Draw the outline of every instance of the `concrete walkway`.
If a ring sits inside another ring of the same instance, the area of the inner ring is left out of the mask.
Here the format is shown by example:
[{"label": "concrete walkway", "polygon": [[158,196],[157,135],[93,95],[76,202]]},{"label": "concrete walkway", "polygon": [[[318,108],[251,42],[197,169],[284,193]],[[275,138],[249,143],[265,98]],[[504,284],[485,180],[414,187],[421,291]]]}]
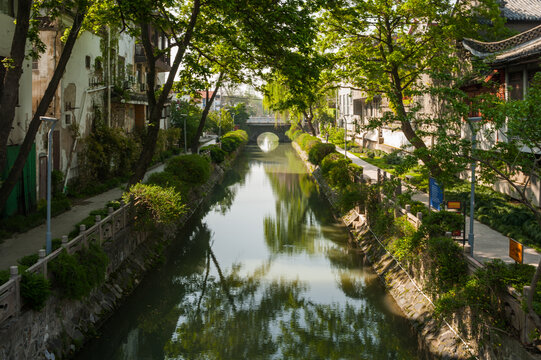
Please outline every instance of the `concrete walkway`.
[{"label": "concrete walkway", "polygon": [[[109,201],[119,199],[123,192],[121,186],[90,198],[85,199],[80,203],[74,206],[68,211],[57,216],[51,219],[51,228],[52,238],[61,238],[62,235],[67,235],[73,230],[75,225],[88,216],[91,211],[104,208]],[[17,265],[17,259],[32,254],[45,247],[46,237],[46,225],[45,223],[24,233],[16,234],[12,237],[3,241],[0,245],[0,270],[5,270],[10,268],[8,266]],[[164,164],[160,164],[151,168],[145,175],[145,181],[151,173],[163,170]]]},{"label": "concrete walkway", "polygon": [[[492,229],[486,225],[474,220],[474,258],[482,263],[494,259],[500,259],[507,263],[515,263],[508,255],[509,249],[509,238]],[[369,176],[373,181],[377,180],[377,173],[378,167],[370,164],[347,151],[347,157],[351,159],[354,163],[363,167],[363,174]],[[534,249],[524,246],[524,263],[537,266],[541,257],[541,255]],[[412,199],[428,204],[428,194],[416,190]],[[470,222],[469,217],[466,217],[466,234],[469,234]],[[344,150],[337,147],[337,151],[343,154]]]}]

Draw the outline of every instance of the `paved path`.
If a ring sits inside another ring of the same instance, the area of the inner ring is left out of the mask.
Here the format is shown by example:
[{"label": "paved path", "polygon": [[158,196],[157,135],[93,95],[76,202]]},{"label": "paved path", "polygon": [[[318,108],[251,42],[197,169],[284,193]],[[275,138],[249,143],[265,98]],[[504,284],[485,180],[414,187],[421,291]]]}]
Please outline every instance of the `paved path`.
[{"label": "paved path", "polygon": [[[52,238],[59,238],[63,235],[67,235],[73,230],[75,225],[89,215],[91,211],[104,208],[109,201],[119,199],[124,191],[119,187],[84,200],[80,203],[74,206],[70,210],[51,219],[51,228]],[[46,224],[43,224],[24,233],[16,234],[12,237],[3,241],[0,245],[0,270],[4,270],[13,265],[17,265],[17,259],[30,254],[35,253],[40,249],[44,248],[46,240]],[[145,180],[152,172],[162,171],[164,166],[162,163],[150,169],[145,175]]]},{"label": "paved path", "polygon": [[[497,258],[502,260],[507,263],[514,263],[514,260],[508,256],[509,244],[508,238],[500,233],[492,229],[486,225],[474,220],[474,258],[479,261],[484,262]],[[347,155],[354,163],[363,167],[363,174],[369,176],[371,179],[376,180],[378,167],[370,164],[347,151]],[[524,263],[536,266],[538,265],[541,255],[534,249],[524,246]],[[417,190],[412,199],[428,204],[428,195]],[[466,219],[466,233],[469,234],[470,223],[469,216]],[[344,150],[337,147],[337,151],[343,154]]]}]

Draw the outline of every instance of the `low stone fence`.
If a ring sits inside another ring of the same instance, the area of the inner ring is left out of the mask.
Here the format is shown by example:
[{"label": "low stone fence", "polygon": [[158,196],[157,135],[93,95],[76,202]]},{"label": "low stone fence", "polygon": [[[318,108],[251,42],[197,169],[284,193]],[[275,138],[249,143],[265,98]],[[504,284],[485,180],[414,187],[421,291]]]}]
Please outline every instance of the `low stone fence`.
[{"label": "low stone fence", "polygon": [[[117,238],[131,223],[133,207],[129,204],[123,204],[115,212],[112,207],[108,208],[108,215],[102,220],[100,215],[96,215],[96,223],[87,230],[85,225],[80,225],[80,234],[68,242],[68,235],[62,236],[62,246],[46,256],[45,249],[38,250],[39,260],[25,271],[42,274],[46,277],[50,279],[52,274],[48,270],[48,264],[61,254],[64,248],[69,255],[77,252],[93,243],[100,245],[100,246],[107,242],[114,242]],[[20,284],[22,276],[18,272],[18,266],[10,266],[10,278],[7,282],[0,286],[0,325],[9,318],[18,315],[24,303],[24,299],[20,297]],[[107,271],[108,275],[115,271],[119,264],[116,262],[110,262]]]}]

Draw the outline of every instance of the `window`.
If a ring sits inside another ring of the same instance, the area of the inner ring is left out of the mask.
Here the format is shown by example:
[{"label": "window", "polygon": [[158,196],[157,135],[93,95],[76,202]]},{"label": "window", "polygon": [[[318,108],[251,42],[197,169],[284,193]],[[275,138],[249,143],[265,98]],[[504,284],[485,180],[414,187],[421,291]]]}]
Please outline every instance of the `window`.
[{"label": "window", "polygon": [[13,17],[15,16],[14,9],[14,0],[0,0],[0,12],[10,16]]},{"label": "window", "polygon": [[509,100],[519,100],[523,99],[523,71],[513,72],[509,73],[508,82]]},{"label": "window", "polygon": [[91,67],[91,58],[88,54],[85,58],[85,65],[86,69],[90,69]]},{"label": "window", "polygon": [[71,114],[65,114],[65,123],[66,125],[70,125],[71,123]]}]

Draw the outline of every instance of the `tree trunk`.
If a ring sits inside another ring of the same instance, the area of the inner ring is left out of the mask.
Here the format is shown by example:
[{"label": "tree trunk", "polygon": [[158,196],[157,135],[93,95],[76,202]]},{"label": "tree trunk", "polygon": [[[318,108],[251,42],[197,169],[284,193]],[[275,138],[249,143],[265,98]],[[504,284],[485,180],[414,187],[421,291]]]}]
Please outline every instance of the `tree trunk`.
[{"label": "tree trunk", "polygon": [[[25,56],[26,41],[29,28],[29,22],[32,0],[19,0],[17,10],[16,24],[9,57],[14,61],[6,70],[5,75],[0,81],[0,108],[2,112],[2,116],[0,116],[0,169],[4,169],[6,164],[7,152],[7,144],[15,115],[15,111],[19,94],[20,78],[23,72],[22,66]],[[0,209],[4,206],[0,202]]]},{"label": "tree trunk", "polygon": [[311,135],[315,136],[317,135],[315,129],[313,125],[313,114],[311,109],[310,108],[310,113],[308,113],[305,111],[303,112],[305,119],[307,123],[308,128],[311,134]]},{"label": "tree trunk", "polygon": [[190,21],[186,29],[183,40],[180,44],[167,79],[157,100],[156,100],[154,87],[156,74],[155,65],[157,58],[154,54],[154,49],[149,34],[150,28],[150,24],[141,24],[142,32],[141,37],[145,53],[147,64],[150,71],[147,77],[148,90],[147,91],[147,96],[150,112],[149,125],[140,156],[134,170],[134,173],[129,182],[129,186],[141,181],[145,175],[146,171],[152,160],[159,131],[159,123],[164,106],[172,87],[174,80],[187,48],[192,38],[194,29],[201,7],[200,0],[194,0]]},{"label": "tree trunk", "polygon": [[218,90],[219,90],[224,73],[220,73],[220,74],[213,93],[209,100],[207,94],[207,102],[203,111],[199,124],[198,128],[194,137],[192,141],[191,148],[192,154],[197,153],[199,146],[199,140],[202,134],[208,114],[216,96]]},{"label": "tree trunk", "polygon": [[428,168],[430,172],[434,177],[438,178],[442,172],[440,167],[432,161],[432,158],[429,154],[428,148],[424,142],[415,132],[411,125],[403,100],[403,93],[401,80],[397,69],[394,69],[391,74],[393,90],[393,93],[390,100],[394,104],[395,112],[401,124],[401,129],[407,139],[414,147],[417,152],[416,156],[418,156]]},{"label": "tree trunk", "polygon": [[32,119],[16,159],[0,189],[0,209],[3,209],[11,192],[17,183],[19,179],[33,144],[41,123],[40,117],[45,114],[54,96],[67,64],[76,41],[87,12],[87,8],[79,9],[73,20],[73,25],[71,29],[59,60],[52,77]]}]

